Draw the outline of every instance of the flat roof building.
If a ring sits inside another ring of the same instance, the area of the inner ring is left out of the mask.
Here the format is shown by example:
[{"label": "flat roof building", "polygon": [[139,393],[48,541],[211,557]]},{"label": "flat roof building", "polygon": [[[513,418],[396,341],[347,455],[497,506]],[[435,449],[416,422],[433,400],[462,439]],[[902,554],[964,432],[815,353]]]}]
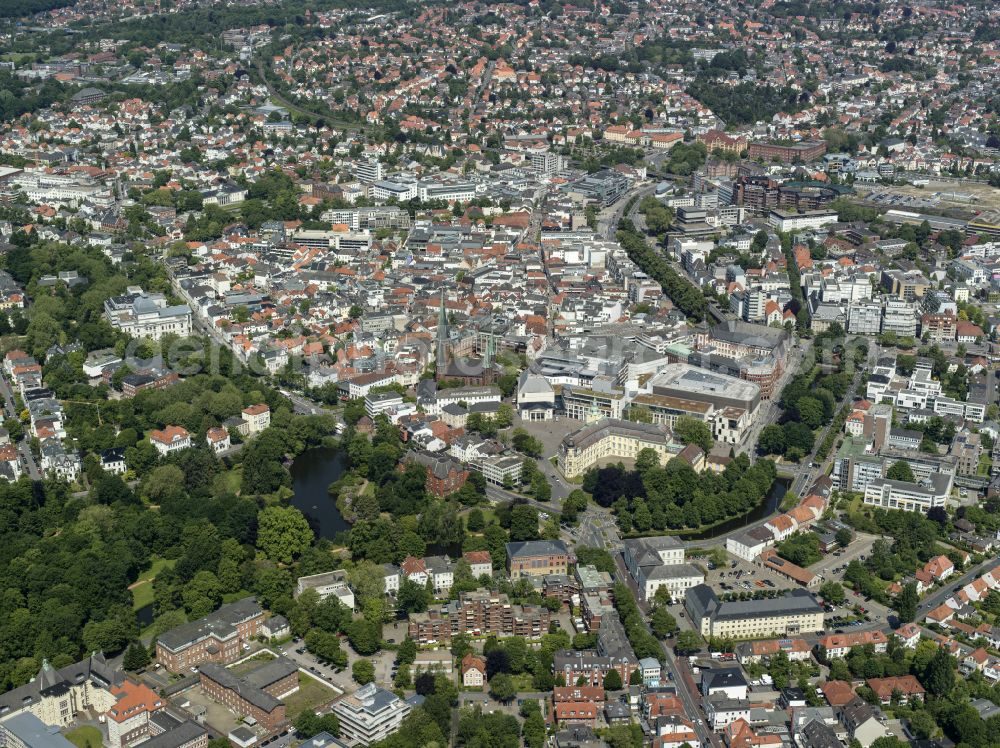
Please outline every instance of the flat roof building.
[{"label": "flat roof building", "polygon": [[333,710],[340,722],[341,737],[350,744],[366,746],[379,741],[398,731],[404,718],[411,712],[410,704],[391,692],[371,683],[360,688],[352,694],[343,698],[334,705]]}]

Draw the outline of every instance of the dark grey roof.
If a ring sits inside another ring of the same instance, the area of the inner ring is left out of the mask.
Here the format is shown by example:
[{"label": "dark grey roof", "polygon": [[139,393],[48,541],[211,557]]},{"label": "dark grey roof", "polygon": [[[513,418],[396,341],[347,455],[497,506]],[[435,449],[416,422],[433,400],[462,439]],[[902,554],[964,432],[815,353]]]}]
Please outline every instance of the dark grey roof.
[{"label": "dark grey roof", "polygon": [[245,678],[240,678],[231,671],[216,663],[205,663],[200,666],[199,671],[202,677],[210,680],[229,690],[233,691],[250,704],[261,709],[266,712],[272,712],[280,706],[282,702]]},{"label": "dark grey roof", "polygon": [[72,686],[81,684],[88,680],[95,682],[104,688],[120,684],[124,679],[124,673],[109,664],[102,653],[95,653],[89,657],[77,663],[55,670],[45,659],[39,672],[33,680],[26,684],[0,695],[0,717],[39,702],[45,696],[54,696],[67,691]]},{"label": "dark grey roof", "polygon": [[748,684],[739,667],[730,667],[728,668],[716,668],[710,669],[702,674],[703,691],[707,693],[714,689],[719,689],[741,687],[746,687]]},{"label": "dark grey roof", "polygon": [[714,591],[706,585],[702,584],[687,590],[685,596],[685,606],[695,620],[699,621],[707,615],[714,620],[746,619],[787,615],[798,615],[823,611],[813,594],[803,589],[794,589],[779,598],[741,601],[720,602]]},{"label": "dark grey roof", "polygon": [[171,651],[177,651],[211,634],[215,634],[221,638],[227,637],[236,631],[236,624],[262,614],[262,610],[254,598],[248,597],[226,605],[208,616],[176,627],[160,635],[157,641]]},{"label": "dark grey roof", "polygon": [[844,748],[831,727],[818,720],[811,720],[800,732],[802,740],[799,744],[804,748]]},{"label": "dark grey roof", "polygon": [[[250,684],[259,688],[264,689],[296,672],[298,668],[296,664],[287,658],[279,657],[255,668],[243,676],[243,680]],[[274,621],[281,616],[273,616],[270,621]]]},{"label": "dark grey roof", "polygon": [[186,720],[173,729],[151,738],[142,744],[147,748],[179,748],[195,740],[205,733],[205,729],[192,721]]},{"label": "dark grey roof", "polygon": [[537,541],[523,541],[508,543],[506,547],[508,558],[514,558],[524,556],[531,557],[535,556],[568,555],[568,551],[564,542],[560,540],[539,540]]}]

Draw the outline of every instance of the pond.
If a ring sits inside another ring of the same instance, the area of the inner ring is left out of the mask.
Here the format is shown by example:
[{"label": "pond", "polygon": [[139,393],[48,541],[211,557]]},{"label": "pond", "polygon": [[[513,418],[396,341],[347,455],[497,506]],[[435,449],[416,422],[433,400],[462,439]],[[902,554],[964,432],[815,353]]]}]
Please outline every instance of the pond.
[{"label": "pond", "polygon": [[345,469],[345,454],[338,449],[330,447],[318,447],[304,452],[294,459],[290,471],[293,480],[291,505],[301,511],[318,537],[330,539],[350,529],[349,523],[345,520],[336,504],[335,498],[328,493],[328,486],[341,477]]},{"label": "pond", "polygon": [[778,509],[791,484],[791,480],[787,478],[777,477],[771,486],[764,501],[758,506],[743,516],[734,518],[704,530],[688,533],[678,534],[681,539],[694,541],[712,539],[735,533],[749,525],[764,519]]},{"label": "pond", "polygon": [[143,629],[152,624],[154,619],[154,603],[149,603],[135,610],[137,622],[140,628]]}]

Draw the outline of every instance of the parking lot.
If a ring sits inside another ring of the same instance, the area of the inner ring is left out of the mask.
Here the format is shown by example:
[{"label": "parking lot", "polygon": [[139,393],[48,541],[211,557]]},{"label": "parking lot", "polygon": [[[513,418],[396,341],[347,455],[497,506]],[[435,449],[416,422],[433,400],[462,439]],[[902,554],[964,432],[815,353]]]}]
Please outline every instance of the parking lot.
[{"label": "parking lot", "polygon": [[748,592],[764,590],[785,590],[797,588],[798,585],[772,571],[738,558],[730,556],[729,565],[725,568],[708,569],[704,559],[699,561],[699,565],[706,569],[706,583],[714,587],[719,593],[740,592]]},{"label": "parking lot", "polygon": [[818,575],[822,575],[825,581],[831,580],[842,581],[843,573],[849,563],[855,560],[862,560],[870,554],[872,546],[878,538],[876,536],[862,533],[855,533],[855,537],[848,547],[826,555],[821,561],[810,567],[810,571]]}]

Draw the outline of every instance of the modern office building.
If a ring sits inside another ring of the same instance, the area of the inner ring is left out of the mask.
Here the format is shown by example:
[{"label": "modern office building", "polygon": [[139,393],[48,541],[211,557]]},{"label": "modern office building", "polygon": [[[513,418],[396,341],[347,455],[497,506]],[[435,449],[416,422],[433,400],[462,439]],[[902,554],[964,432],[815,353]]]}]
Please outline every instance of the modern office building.
[{"label": "modern office building", "polygon": [[734,377],[709,371],[685,363],[668,364],[647,383],[648,389],[654,394],[710,403],[715,408],[720,410],[728,407],[739,408],[751,414],[755,413],[761,399],[761,390],[757,384]]},{"label": "modern office building", "polygon": [[384,739],[399,730],[403,720],[411,711],[410,704],[393,693],[371,683],[360,688],[352,694],[343,698],[334,705],[333,710],[340,722],[340,738],[352,745],[367,746]]},{"label": "modern office building", "polygon": [[307,590],[311,589],[316,591],[321,600],[333,596],[352,611],[355,604],[354,594],[348,584],[346,572],[342,569],[298,578],[294,597],[298,597]]},{"label": "modern office building", "polygon": [[932,508],[945,507],[954,481],[954,474],[936,473],[920,483],[913,483],[883,478],[872,480],[865,488],[864,503],[883,508],[926,513]]}]

